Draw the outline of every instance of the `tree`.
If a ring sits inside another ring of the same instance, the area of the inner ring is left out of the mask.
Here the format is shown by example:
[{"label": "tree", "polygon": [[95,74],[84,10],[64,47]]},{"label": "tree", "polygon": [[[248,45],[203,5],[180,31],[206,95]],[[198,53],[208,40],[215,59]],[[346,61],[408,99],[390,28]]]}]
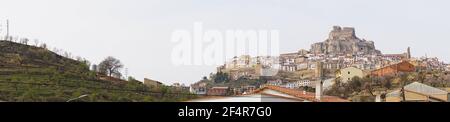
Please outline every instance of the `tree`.
[{"label": "tree", "polygon": [[39,46],[42,48],[46,50],[47,50],[47,44],[43,43]]},{"label": "tree", "polygon": [[67,58],[71,58],[71,53],[70,53],[66,51],[65,51],[63,56]]},{"label": "tree", "polygon": [[134,77],[130,76],[129,76],[127,80],[127,81],[131,82],[142,83],[141,81],[135,79]]},{"label": "tree", "polygon": [[216,74],[214,78],[214,82],[219,83],[225,82],[229,81],[229,75],[227,73],[219,72],[217,73]]},{"label": "tree", "polygon": [[38,39],[34,39],[34,43],[36,47],[40,45],[38,44],[40,44]]},{"label": "tree", "polygon": [[342,83],[341,78],[336,78],[335,80],[335,84],[337,87],[341,87],[342,85]]},{"label": "tree", "polygon": [[368,90],[369,93],[373,96],[374,96],[373,90],[374,92],[373,88],[372,83],[373,85],[373,78],[369,77],[365,77],[361,80],[362,82],[363,88],[367,90]]},{"label": "tree", "polygon": [[129,76],[127,81],[135,81],[137,79],[133,78],[135,77]]},{"label": "tree", "polygon": [[161,86],[159,89],[161,93],[162,98],[163,97],[168,93],[170,93],[170,91],[169,87],[165,86]]},{"label": "tree", "polygon": [[418,74],[417,79],[422,83],[424,83],[426,78],[426,73],[424,71],[420,71]]},{"label": "tree", "polygon": [[401,73],[399,77],[400,77],[400,82],[401,90],[400,95],[401,93],[401,99],[402,101],[406,101],[405,88],[404,88],[406,85],[408,81],[408,74]]},{"label": "tree", "polygon": [[[20,40],[20,43],[27,45],[29,40],[30,39],[24,38]],[[14,39],[14,40],[18,40],[16,39],[18,38]]]},{"label": "tree", "polygon": [[331,88],[327,90],[326,89],[324,93],[328,95],[337,96],[344,98],[348,98],[349,96],[353,91],[349,90],[352,88],[348,88],[351,86],[347,85],[350,83],[342,83],[340,80],[340,78],[338,78],[334,81],[336,82],[331,86]]},{"label": "tree", "polygon": [[386,88],[387,90],[391,89],[392,85],[391,81],[387,80],[383,80],[382,83],[382,87]]},{"label": "tree", "polygon": [[107,74],[108,76],[112,76],[116,74],[121,74],[120,71],[124,66],[121,62],[121,61],[113,57],[109,56],[100,63],[99,66],[100,73]]},{"label": "tree", "polygon": [[356,92],[360,92],[361,91],[362,83],[362,79],[358,77],[353,77],[351,81],[350,80],[348,84],[352,91]]},{"label": "tree", "polygon": [[311,87],[307,86],[302,87],[303,90],[309,92],[315,92],[315,89]]}]

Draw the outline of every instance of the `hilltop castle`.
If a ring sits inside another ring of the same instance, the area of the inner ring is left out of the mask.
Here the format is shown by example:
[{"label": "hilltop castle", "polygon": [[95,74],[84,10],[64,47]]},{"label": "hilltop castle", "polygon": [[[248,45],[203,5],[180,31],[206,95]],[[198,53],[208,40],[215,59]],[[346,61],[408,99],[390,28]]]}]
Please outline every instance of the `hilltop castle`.
[{"label": "hilltop castle", "polygon": [[381,52],[380,51],[375,49],[374,42],[372,41],[367,41],[363,39],[359,39],[356,35],[355,33],[355,29],[351,27],[346,27],[342,28],[339,26],[334,26],[332,31],[330,33],[328,39],[327,39],[323,42],[316,43],[311,46],[311,53],[318,54],[381,54]]}]

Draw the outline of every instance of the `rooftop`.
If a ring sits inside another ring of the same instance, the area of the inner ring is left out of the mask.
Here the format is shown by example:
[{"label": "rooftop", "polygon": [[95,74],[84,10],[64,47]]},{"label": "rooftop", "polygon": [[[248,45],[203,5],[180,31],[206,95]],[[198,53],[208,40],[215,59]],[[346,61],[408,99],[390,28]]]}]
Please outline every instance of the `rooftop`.
[{"label": "rooftop", "polygon": [[[445,95],[449,93],[448,91],[444,90],[443,90],[426,85],[418,82],[415,82],[405,86],[405,91],[411,92],[427,96],[431,98],[437,99],[439,100],[446,101],[439,98],[435,97],[435,95],[440,95],[444,94]],[[400,97],[401,95],[401,94],[400,90],[395,90],[395,91],[388,93],[387,96],[392,97]]]},{"label": "rooftop", "polygon": [[295,96],[295,97],[309,101],[318,102],[351,102],[349,101],[338,97],[332,96],[322,96],[321,100],[319,101],[315,99],[315,93],[307,92],[302,91],[293,89],[286,88],[275,86],[270,86],[270,85],[259,89],[249,94],[254,94],[259,93],[264,90],[267,89],[275,90],[276,91],[293,96]]},{"label": "rooftop", "polygon": [[213,87],[210,89],[229,89],[229,87]]},{"label": "rooftop", "polygon": [[418,82],[415,82],[405,86],[405,89],[408,90],[417,92],[429,95],[435,95],[444,94],[448,94],[448,92],[447,91],[432,87]]}]

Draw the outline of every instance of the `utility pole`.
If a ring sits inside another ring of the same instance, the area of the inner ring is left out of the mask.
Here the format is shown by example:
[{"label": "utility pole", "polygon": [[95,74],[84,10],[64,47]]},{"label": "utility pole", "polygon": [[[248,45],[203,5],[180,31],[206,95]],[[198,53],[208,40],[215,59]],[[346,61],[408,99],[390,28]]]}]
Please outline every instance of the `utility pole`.
[{"label": "utility pole", "polygon": [[9,39],[9,20],[7,18],[6,22],[7,20],[6,27],[6,32],[7,30],[6,35],[6,40],[12,41],[10,40]]},{"label": "utility pole", "polygon": [[125,68],[125,78],[123,79],[128,80],[128,68]]}]

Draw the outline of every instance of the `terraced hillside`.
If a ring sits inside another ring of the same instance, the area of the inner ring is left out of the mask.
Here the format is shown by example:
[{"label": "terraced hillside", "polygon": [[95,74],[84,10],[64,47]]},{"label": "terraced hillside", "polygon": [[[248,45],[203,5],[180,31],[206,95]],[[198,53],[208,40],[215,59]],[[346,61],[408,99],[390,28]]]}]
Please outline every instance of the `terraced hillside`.
[{"label": "terraced hillside", "polygon": [[75,101],[99,102],[126,102],[161,101],[180,101],[189,99],[192,95],[177,93],[173,93],[166,88],[154,89],[150,89],[138,81],[126,81],[118,79],[114,80],[100,80],[99,76],[94,72],[90,71],[88,65],[84,62],[66,58],[44,48],[37,47],[6,41],[0,41],[0,100],[12,102],[63,102],[81,96],[86,96]]}]

